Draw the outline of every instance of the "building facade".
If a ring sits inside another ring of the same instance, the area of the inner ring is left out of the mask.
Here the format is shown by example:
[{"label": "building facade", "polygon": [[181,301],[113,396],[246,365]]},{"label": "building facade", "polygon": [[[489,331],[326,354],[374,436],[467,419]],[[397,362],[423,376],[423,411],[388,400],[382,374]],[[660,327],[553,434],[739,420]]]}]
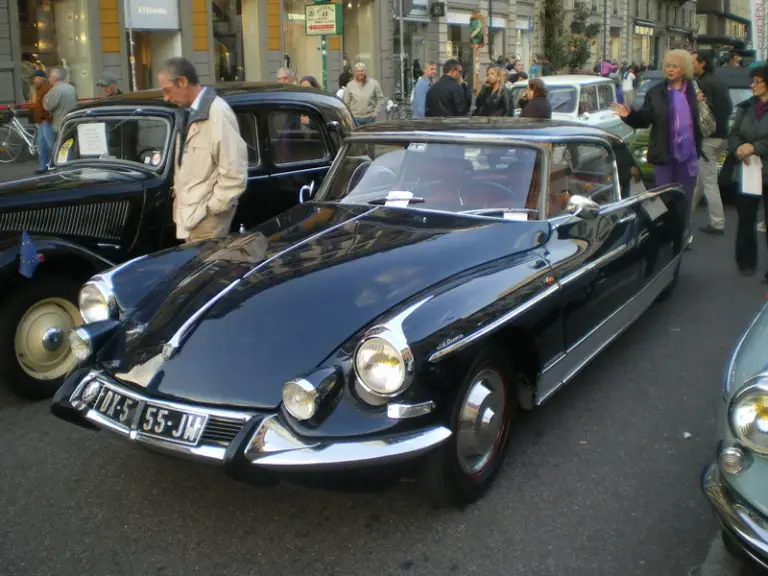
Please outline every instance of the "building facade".
[{"label": "building facade", "polygon": [[751,6],[749,0],[699,0],[697,7],[698,37],[698,45],[703,49],[710,49],[719,52],[735,49],[739,50],[748,48],[750,43],[751,21]]}]

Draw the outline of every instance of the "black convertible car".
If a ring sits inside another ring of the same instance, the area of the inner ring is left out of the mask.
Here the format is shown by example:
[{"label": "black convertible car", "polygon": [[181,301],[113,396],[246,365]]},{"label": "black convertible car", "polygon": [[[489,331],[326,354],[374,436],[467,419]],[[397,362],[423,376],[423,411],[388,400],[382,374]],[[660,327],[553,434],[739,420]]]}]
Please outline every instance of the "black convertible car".
[{"label": "black convertible car", "polygon": [[461,505],[482,496],[499,470],[518,409],[532,409],[550,397],[658,299],[674,290],[684,248],[685,197],[677,186],[646,191],[634,159],[622,141],[605,132],[574,124],[509,118],[433,120],[369,126],[352,133],[315,196],[303,189],[304,203],[248,233],[156,253],[92,278],[80,291],[82,317],[95,320],[70,333],[71,346],[82,363],[53,398],[52,413],[81,426],[108,431],[155,450],[217,464],[234,477],[257,484],[280,478],[335,486],[357,476],[387,479],[415,473],[436,503]]}]

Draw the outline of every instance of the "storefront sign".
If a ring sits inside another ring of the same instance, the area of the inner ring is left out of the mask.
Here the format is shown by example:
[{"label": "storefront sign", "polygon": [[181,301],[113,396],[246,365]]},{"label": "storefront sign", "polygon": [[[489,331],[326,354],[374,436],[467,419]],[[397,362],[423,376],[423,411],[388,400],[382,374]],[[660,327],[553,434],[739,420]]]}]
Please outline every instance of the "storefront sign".
[{"label": "storefront sign", "polygon": [[179,19],[178,0],[125,0],[125,14],[126,22],[130,24],[133,29],[144,30],[177,30],[180,28]]},{"label": "storefront sign", "polygon": [[761,0],[751,0],[750,4],[752,25],[751,27],[751,37],[750,39],[752,46],[756,51],[756,59],[763,61],[766,57],[765,18],[765,3]]},{"label": "storefront sign", "polygon": [[428,17],[428,5],[426,0],[404,0],[403,5],[404,17],[412,17],[421,18]]},{"label": "storefront sign", "polygon": [[485,18],[480,13],[475,13],[470,16],[469,25],[469,35],[470,45],[474,47],[481,47],[485,45]]},{"label": "storefront sign", "polygon": [[653,36],[654,32],[653,28],[638,25],[634,25],[634,34],[641,36]]},{"label": "storefront sign", "polygon": [[305,28],[307,36],[338,35],[342,33],[342,5],[337,3],[310,5],[305,7]]},{"label": "storefront sign", "polygon": [[430,16],[438,18],[446,16],[446,7],[445,2],[432,2],[430,5]]}]

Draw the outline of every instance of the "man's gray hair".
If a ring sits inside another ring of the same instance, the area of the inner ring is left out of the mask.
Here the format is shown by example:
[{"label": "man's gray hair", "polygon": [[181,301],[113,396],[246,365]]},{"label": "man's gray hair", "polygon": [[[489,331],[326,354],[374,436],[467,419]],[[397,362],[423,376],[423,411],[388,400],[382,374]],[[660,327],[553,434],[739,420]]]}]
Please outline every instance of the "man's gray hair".
[{"label": "man's gray hair", "polygon": [[65,81],[67,78],[67,72],[65,68],[59,66],[55,66],[50,68],[48,73],[50,78],[53,74],[58,81]]},{"label": "man's gray hair", "polygon": [[194,64],[186,58],[178,57],[173,57],[164,62],[160,68],[159,72],[168,78],[168,80],[174,83],[181,77],[186,77],[190,85],[200,85],[199,77]]},{"label": "man's gray hair", "polygon": [[361,69],[364,71],[367,71],[367,67],[365,63],[361,62],[359,62],[354,65],[354,70]]},{"label": "man's gray hair", "polygon": [[295,73],[288,67],[283,66],[279,69],[277,73],[278,77],[281,74],[285,74],[289,77],[294,78],[296,77]]}]

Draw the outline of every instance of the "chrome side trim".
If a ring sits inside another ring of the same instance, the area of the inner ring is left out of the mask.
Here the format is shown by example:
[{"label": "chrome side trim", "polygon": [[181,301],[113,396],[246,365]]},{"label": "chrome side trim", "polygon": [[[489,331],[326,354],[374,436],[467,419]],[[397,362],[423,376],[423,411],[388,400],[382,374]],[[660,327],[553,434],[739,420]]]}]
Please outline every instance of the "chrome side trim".
[{"label": "chrome side trim", "polygon": [[493,321],[487,324],[476,331],[437,351],[433,352],[429,358],[429,362],[436,362],[449,355],[459,351],[467,347],[478,340],[494,332],[513,320],[526,312],[542,301],[556,293],[560,288],[560,284],[555,284],[540,292],[525,302]]},{"label": "chrome side trim", "polygon": [[722,479],[722,475],[716,463],[707,468],[702,476],[702,489],[714,512],[715,517],[722,527],[735,536],[740,542],[745,553],[764,569],[768,569],[768,518],[749,503],[729,488]]},{"label": "chrome side trim", "polygon": [[619,258],[630,249],[629,244],[624,244],[614,249],[609,252],[576,270],[570,274],[559,279],[560,286],[565,286],[573,282],[579,278]]},{"label": "chrome side trim", "polygon": [[242,281],[277,259],[295,250],[301,246],[348,224],[364,217],[375,211],[379,207],[374,207],[367,211],[315,234],[293,245],[265,260],[226,287],[188,318],[184,323],[163,347],[163,356],[167,361],[179,350],[186,336],[200,319],[219,301],[238,285]]},{"label": "chrome side trim", "polygon": [[274,415],[265,419],[258,428],[245,451],[245,456],[254,465],[262,467],[286,469],[291,468],[311,468],[316,469],[342,467],[357,467],[367,464],[385,464],[415,457],[431,450],[447,440],[452,434],[448,428],[441,426],[377,439],[351,440],[327,443],[317,442],[309,444],[298,438]]},{"label": "chrome side trim", "polygon": [[540,405],[578,374],[593,359],[628,328],[651,306],[658,296],[673,281],[675,269],[682,255],[678,254],[660,273],[639,292],[605,319],[543,371],[538,384],[535,405]]},{"label": "chrome side trim", "polygon": [[431,412],[435,409],[436,405],[433,401],[429,401],[411,405],[403,404],[398,404],[394,403],[387,406],[387,414],[390,419],[403,419],[415,417],[427,414]]}]

